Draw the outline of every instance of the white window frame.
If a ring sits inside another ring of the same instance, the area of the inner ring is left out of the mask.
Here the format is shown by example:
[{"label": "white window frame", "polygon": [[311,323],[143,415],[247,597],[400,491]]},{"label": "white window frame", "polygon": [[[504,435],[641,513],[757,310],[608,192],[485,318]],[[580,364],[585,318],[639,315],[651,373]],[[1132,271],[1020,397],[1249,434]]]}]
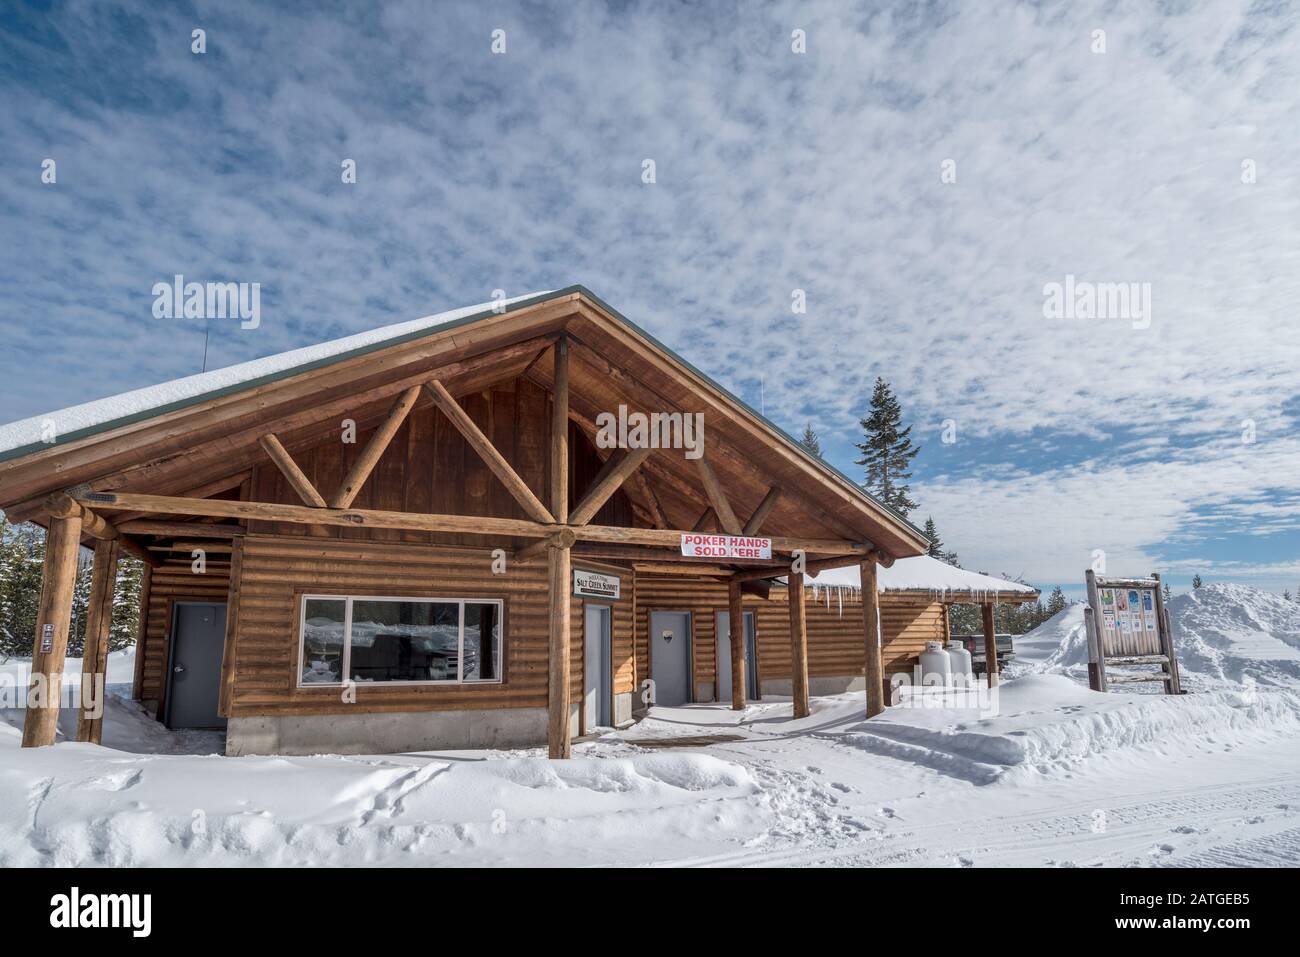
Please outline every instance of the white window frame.
[{"label": "white window frame", "polygon": [[[501,684],[503,680],[505,644],[504,615],[504,600],[495,598],[428,596],[384,596],[304,593],[300,597],[298,613],[298,641],[299,649],[296,685],[297,689],[337,689],[350,684],[351,636],[353,605],[355,601],[381,601],[417,603],[457,604],[458,610],[457,675],[455,679],[429,680],[361,681],[353,683],[358,687],[477,685]],[[306,602],[313,601],[344,601],[344,639],[341,669],[342,680],[337,683],[304,683]],[[497,678],[464,678],[465,604],[496,605],[501,644]]]}]

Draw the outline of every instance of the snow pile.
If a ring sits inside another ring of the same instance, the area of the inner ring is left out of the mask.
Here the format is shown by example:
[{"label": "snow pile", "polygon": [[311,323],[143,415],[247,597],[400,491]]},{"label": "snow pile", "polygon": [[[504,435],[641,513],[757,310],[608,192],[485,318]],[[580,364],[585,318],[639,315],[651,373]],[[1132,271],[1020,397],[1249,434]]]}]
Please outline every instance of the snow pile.
[{"label": "snow pile", "polygon": [[1207,585],[1173,597],[1168,606],[1184,688],[1188,690],[1253,680],[1262,686],[1293,687],[1300,683],[1300,604],[1250,586],[1223,583]]},{"label": "snow pile", "polygon": [[[1248,586],[1226,583],[1209,585],[1172,597],[1167,604],[1183,690],[1240,689],[1252,680],[1262,687],[1289,688],[1300,686],[1300,603],[1289,601],[1276,594]],[[1087,684],[1088,651],[1084,623],[1084,604],[1075,602],[1033,631],[1014,639],[1015,657],[1005,670],[1008,677],[1030,674],[1063,674]],[[1164,691],[1158,682],[1139,689],[1148,693]]]},{"label": "snow pile", "polygon": [[1062,673],[1086,682],[1089,654],[1084,619],[1085,603],[1074,602],[1033,630],[1013,639],[1014,657],[1005,667],[1004,673],[1009,679],[1028,673]]},{"label": "snow pile", "polygon": [[156,413],[174,405],[186,403],[214,393],[224,392],[380,345],[483,314],[489,314],[492,310],[550,294],[538,292],[508,299],[479,304],[365,331],[357,334],[116,395],[0,426],[0,454],[41,442],[46,422],[52,420],[61,438],[83,430],[104,426],[122,419]]},{"label": "snow pile", "polygon": [[1181,749],[1290,736],[1300,733],[1300,696],[1289,693],[1262,693],[1248,687],[1239,692],[1224,690],[1190,696],[1160,696],[1094,692],[1061,675],[1029,675],[1000,685],[990,708],[892,707],[880,716],[847,729],[846,740],[859,748],[908,760],[982,785],[994,782],[1013,769],[1021,773],[1046,774],[1070,770],[1081,758],[1150,747]]}]

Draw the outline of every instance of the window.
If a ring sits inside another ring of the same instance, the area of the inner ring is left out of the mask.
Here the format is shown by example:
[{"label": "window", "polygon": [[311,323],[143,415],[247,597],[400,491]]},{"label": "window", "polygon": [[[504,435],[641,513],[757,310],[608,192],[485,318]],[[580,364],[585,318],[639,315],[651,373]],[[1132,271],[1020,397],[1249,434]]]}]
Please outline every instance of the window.
[{"label": "window", "polygon": [[501,632],[502,602],[494,600],[321,596],[303,596],[299,687],[343,684],[345,675],[357,683],[448,683],[497,682],[501,680]]}]

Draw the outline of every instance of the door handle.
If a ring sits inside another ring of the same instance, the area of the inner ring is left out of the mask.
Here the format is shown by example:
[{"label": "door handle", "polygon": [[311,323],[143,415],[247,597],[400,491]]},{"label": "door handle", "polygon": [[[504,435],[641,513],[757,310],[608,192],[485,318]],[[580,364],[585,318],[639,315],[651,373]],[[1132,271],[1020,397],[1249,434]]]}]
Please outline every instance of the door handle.
[{"label": "door handle", "polygon": [[178,674],[183,673],[186,669],[180,665],[175,665],[173,671]]}]

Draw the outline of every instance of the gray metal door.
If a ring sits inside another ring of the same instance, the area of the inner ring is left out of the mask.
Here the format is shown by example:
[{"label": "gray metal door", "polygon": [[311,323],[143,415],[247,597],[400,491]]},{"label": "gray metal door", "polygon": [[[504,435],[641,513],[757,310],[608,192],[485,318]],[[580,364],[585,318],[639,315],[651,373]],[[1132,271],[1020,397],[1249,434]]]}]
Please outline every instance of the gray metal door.
[{"label": "gray metal door", "polygon": [[688,703],[692,697],[690,689],[690,617],[688,613],[678,612],[653,612],[650,619],[651,659],[651,670],[655,688],[655,704],[663,706],[674,706]]},{"label": "gray metal door", "polygon": [[[723,702],[729,702],[731,698],[731,667],[730,622],[729,611],[721,611],[715,615],[717,642],[718,678],[719,686],[717,700]],[[745,666],[747,697],[748,701],[760,699],[756,660],[756,627],[754,613],[747,610],[744,614],[745,630]]]},{"label": "gray metal door", "polygon": [[168,682],[164,723],[170,728],[224,728],[227,720],[217,715],[227,612],[225,603],[177,602],[173,607],[173,626],[170,644]]},{"label": "gray metal door", "polygon": [[610,712],[611,706],[611,611],[608,606],[584,604],[584,713],[585,731],[597,726],[609,728],[612,724]]}]

